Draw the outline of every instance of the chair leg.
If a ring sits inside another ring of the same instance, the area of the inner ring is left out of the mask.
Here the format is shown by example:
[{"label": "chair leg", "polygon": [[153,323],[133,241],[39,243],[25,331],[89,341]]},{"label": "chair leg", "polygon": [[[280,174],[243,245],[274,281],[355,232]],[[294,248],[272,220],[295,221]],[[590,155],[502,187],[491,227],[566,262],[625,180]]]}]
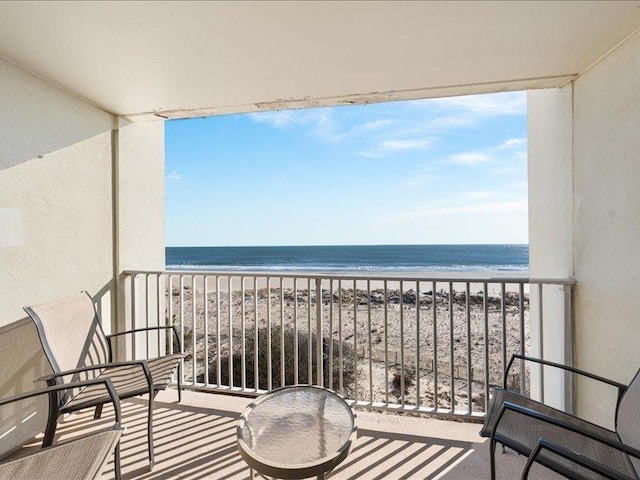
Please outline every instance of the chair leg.
[{"label": "chair leg", "polygon": [[154,466],[154,457],[153,434],[153,407],[154,391],[149,392],[148,417],[148,442],[149,460],[150,470],[152,470]]},{"label": "chair leg", "polygon": [[42,448],[49,447],[53,444],[54,439],[56,430],[57,418],[53,417],[50,415],[48,419],[44,437],[42,445]]},{"label": "chair leg", "polygon": [[178,403],[182,402],[181,401],[182,393],[182,359],[178,365],[178,376],[177,380],[178,390]]},{"label": "chair leg", "polygon": [[521,477],[521,480],[528,480],[530,471],[535,459],[538,455],[542,448],[542,444],[538,443],[529,456]]},{"label": "chair leg", "polygon": [[119,441],[115,448],[114,455],[114,464],[115,480],[121,480],[121,469],[120,450],[120,446]]},{"label": "chair leg", "polygon": [[96,419],[96,420],[101,418],[103,408],[103,404],[99,404],[98,406],[97,404],[94,414],[94,419]]},{"label": "chair leg", "polygon": [[49,394],[49,410],[46,428],[42,446],[42,448],[52,446],[57,426],[57,422],[59,415],[59,411],[57,399],[57,395],[53,392]]},{"label": "chair leg", "polygon": [[495,452],[496,448],[496,443],[495,439],[491,439],[490,446],[490,462],[491,480],[495,480],[496,478]]}]

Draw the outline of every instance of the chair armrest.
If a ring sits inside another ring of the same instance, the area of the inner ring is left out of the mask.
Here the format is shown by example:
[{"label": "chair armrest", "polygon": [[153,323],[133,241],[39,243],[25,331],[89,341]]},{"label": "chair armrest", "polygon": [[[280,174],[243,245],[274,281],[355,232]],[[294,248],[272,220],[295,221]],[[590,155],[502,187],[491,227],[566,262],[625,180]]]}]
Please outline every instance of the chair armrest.
[{"label": "chair armrest", "polygon": [[162,330],[172,329],[174,335],[179,347],[180,353],[183,353],[183,348],[182,343],[180,339],[176,325],[172,324],[173,325],[156,326],[146,327],[129,330],[112,334],[106,336],[109,343],[110,348],[112,348],[112,338],[115,337],[147,331]]},{"label": "chair armrest", "polygon": [[521,480],[527,480],[529,475],[529,471],[539,455],[545,449],[574,463],[603,476],[611,480],[635,480],[635,477],[630,477],[612,469],[608,466],[595,461],[559,444],[550,441],[544,438],[540,438],[536,446],[532,451],[528,459],[522,474]]},{"label": "chair armrest", "polygon": [[14,402],[45,394],[54,394],[62,390],[85,387],[91,385],[104,384],[114,406],[116,423],[115,427],[120,427],[121,419],[121,410],[119,398],[112,383],[111,379],[107,378],[73,382],[65,384],[56,385],[20,394],[4,399],[0,399],[0,406],[2,406]]},{"label": "chair armrest", "polygon": [[58,378],[61,377],[77,373],[85,372],[113,367],[140,365],[145,373],[149,372],[149,376],[150,378],[150,373],[147,362],[146,360],[134,360],[130,361],[114,362],[92,365],[64,371],[57,372],[36,378],[33,382],[45,381],[49,382]]},{"label": "chair armrest", "polygon": [[634,448],[620,442],[603,436],[599,434],[580,427],[580,426],[558,419],[532,409],[515,404],[511,402],[504,402],[499,413],[493,430],[491,433],[491,440],[494,441],[499,424],[506,411],[512,411],[566,429],[585,436],[613,448],[640,459],[640,450]]},{"label": "chair armrest", "polygon": [[528,356],[518,353],[514,353],[505,371],[503,382],[504,389],[508,389],[507,386],[508,373],[515,359],[519,359],[553,367],[581,375],[606,384],[616,387],[618,390],[619,397],[627,387],[627,385],[611,380],[577,368],[562,364]]}]

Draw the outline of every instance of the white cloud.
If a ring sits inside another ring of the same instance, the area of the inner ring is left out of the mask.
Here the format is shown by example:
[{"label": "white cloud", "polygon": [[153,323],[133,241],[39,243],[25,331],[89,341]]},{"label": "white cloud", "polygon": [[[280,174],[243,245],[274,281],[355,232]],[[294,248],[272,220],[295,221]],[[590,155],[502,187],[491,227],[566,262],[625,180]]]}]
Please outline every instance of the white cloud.
[{"label": "white cloud", "polygon": [[[400,113],[397,109],[386,109],[378,112],[379,117],[366,119],[358,114],[343,116],[343,111],[338,107],[260,112],[249,114],[254,122],[265,124],[276,129],[285,129],[302,126],[307,127],[307,132],[326,143],[339,143],[362,136],[361,140],[372,142],[369,147],[365,146],[361,155],[370,158],[378,158],[384,156],[384,152],[395,151],[423,150],[431,147],[438,132],[449,131],[481,124],[486,117],[521,115],[526,115],[526,92],[507,92],[502,93],[420,100],[407,102]],[[510,149],[515,151],[521,146],[526,144],[526,139],[514,138],[506,141],[496,149]],[[459,162],[464,163],[478,163],[478,159],[460,157]],[[375,132],[377,139],[365,138],[370,132]],[[361,123],[351,122],[356,118],[361,119]]]},{"label": "white cloud", "polygon": [[172,170],[172,171],[167,173],[167,178],[171,180],[182,180],[182,175],[176,170]]},{"label": "white cloud", "polygon": [[433,139],[422,138],[418,139],[394,139],[384,140],[378,143],[375,147],[359,152],[359,155],[368,158],[382,158],[389,152],[421,151],[429,149],[433,143]]},{"label": "white cloud", "polygon": [[442,116],[434,118],[426,122],[423,127],[429,131],[434,131],[451,130],[470,126],[478,122],[477,116],[463,112],[460,113]]},{"label": "white cloud", "polygon": [[364,124],[357,125],[350,130],[353,132],[366,132],[376,130],[397,123],[397,120],[393,119],[381,119],[377,120],[363,123]]},{"label": "white cloud", "polygon": [[[526,92],[508,92],[502,93],[418,100],[406,103],[410,107],[406,112],[406,123],[412,127],[414,135],[419,134],[430,136],[447,132],[476,127],[483,124],[489,118],[511,116],[527,116]],[[504,148],[515,149],[520,145],[520,139],[511,139],[515,142],[505,142]],[[521,140],[526,144],[526,139]]]},{"label": "white cloud", "polygon": [[313,134],[320,138],[323,141],[332,143],[340,141],[343,135],[339,127],[332,118],[330,109],[321,109],[310,113],[304,120],[306,123],[311,124]]},{"label": "white cloud", "polygon": [[433,99],[428,100],[433,104],[440,106],[458,109],[484,116],[490,116],[525,115],[527,111],[527,107],[526,92],[519,91],[491,94],[486,94],[454,97]]},{"label": "white cloud", "polygon": [[249,114],[250,118],[257,123],[265,124],[277,129],[284,129],[299,126],[307,126],[312,134],[327,143],[335,143],[360,134],[379,130],[398,122],[394,119],[379,119],[357,124],[345,129],[337,123],[333,114],[334,108],[287,110],[267,112],[260,112]]},{"label": "white cloud", "polygon": [[524,146],[528,143],[526,138],[513,138],[505,141],[497,147],[495,148],[502,149],[510,149],[518,147]]},{"label": "white cloud", "polygon": [[421,150],[424,150],[430,147],[432,142],[427,139],[408,139],[406,140],[386,140],[380,143],[380,147],[385,150],[392,151]]},{"label": "white cloud", "polygon": [[337,143],[355,137],[359,135],[382,130],[399,122],[398,120],[390,118],[385,118],[357,124],[345,129],[336,123],[330,109],[324,109],[321,114],[313,118],[315,125],[312,132],[323,141],[331,143]]},{"label": "white cloud", "polygon": [[450,155],[446,160],[447,162],[457,164],[470,166],[487,163],[493,164],[494,168],[490,173],[498,174],[513,173],[517,170],[510,166],[497,166],[515,160],[527,160],[526,146],[527,138],[513,138],[504,141],[498,145],[477,151],[466,152]]},{"label": "white cloud", "polygon": [[381,150],[375,150],[371,149],[373,150],[368,150],[359,152],[358,154],[363,157],[373,159],[381,158],[384,156]]},{"label": "white cloud", "polygon": [[449,162],[464,165],[475,165],[488,162],[490,160],[490,156],[484,153],[478,152],[470,152],[466,153],[455,154],[449,157]]},{"label": "white cloud", "polygon": [[332,108],[319,108],[321,109],[297,110],[287,110],[253,113],[249,114],[250,118],[257,123],[266,124],[271,127],[277,129],[286,129],[292,127],[305,126],[309,127],[309,131],[324,141],[329,142],[333,142],[338,141],[343,134],[333,120],[331,112]]},{"label": "white cloud", "polygon": [[280,111],[258,112],[249,114],[250,117],[254,122],[259,123],[267,124],[275,128],[284,128],[290,125],[300,123],[300,118],[301,116],[298,111],[288,110],[282,110]]}]

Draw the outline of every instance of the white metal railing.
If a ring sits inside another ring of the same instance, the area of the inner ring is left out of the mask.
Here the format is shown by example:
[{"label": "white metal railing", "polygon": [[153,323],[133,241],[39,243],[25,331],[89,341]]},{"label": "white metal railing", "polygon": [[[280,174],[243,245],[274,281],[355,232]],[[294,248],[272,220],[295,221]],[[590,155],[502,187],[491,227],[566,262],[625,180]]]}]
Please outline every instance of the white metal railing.
[{"label": "white metal railing", "polygon": [[[524,353],[544,358],[543,312],[548,315],[547,297],[565,297],[560,314],[566,323],[572,321],[571,302],[572,280],[517,278],[442,278],[326,275],[314,276],[287,274],[201,271],[126,271],[122,283],[126,320],[124,327],[131,328],[172,323],[178,326],[184,352],[183,384],[188,388],[254,394],[289,384],[318,384],[335,389],[357,406],[468,417],[483,416],[488,406],[490,388],[501,385],[511,354]],[[507,380],[524,391],[534,390],[544,400],[544,371],[540,371],[533,390],[529,368],[516,361]],[[168,337],[158,335],[139,340],[128,346],[134,357],[177,348]],[[537,299],[538,328],[534,351],[530,343],[529,294]],[[566,349],[571,353],[573,336],[568,334]],[[571,380],[566,397],[572,402]]]}]

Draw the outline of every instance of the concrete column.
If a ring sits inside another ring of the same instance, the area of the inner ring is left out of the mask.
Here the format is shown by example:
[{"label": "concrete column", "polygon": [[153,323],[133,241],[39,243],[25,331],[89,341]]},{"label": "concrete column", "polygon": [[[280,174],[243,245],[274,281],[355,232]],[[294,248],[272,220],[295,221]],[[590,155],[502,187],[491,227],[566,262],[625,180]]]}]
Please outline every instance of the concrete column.
[{"label": "concrete column", "polygon": [[[131,298],[131,281],[124,278],[122,272],[130,269],[159,271],[164,269],[165,263],[164,220],[164,121],[134,123],[123,126],[112,136],[117,144],[114,148],[114,173],[118,181],[114,188],[117,209],[114,235],[116,246],[114,250],[114,264],[119,286],[117,323],[116,328],[121,331],[137,327],[145,326],[147,316],[151,321],[150,325],[155,325],[158,317],[154,277],[150,283],[149,304],[145,303],[145,285],[143,279],[139,279],[136,315],[138,321],[137,325],[132,325]],[[146,341],[144,335],[139,335],[137,339],[136,352],[146,355]],[[129,357],[132,351],[132,343],[128,341],[119,347],[119,355]],[[157,345],[157,338],[151,335],[150,347]],[[162,296],[160,309],[162,313],[164,299]]]},{"label": "concrete column", "polygon": [[[573,102],[572,84],[560,89],[537,90],[528,92],[528,155],[530,275],[535,278],[573,278],[573,176],[572,172]],[[534,357],[542,354],[545,359],[565,363],[573,358],[572,353],[566,346],[570,344],[571,336],[565,336],[565,330],[571,323],[571,318],[565,318],[565,294],[561,286],[548,286],[542,291],[543,299],[542,324],[539,304],[540,292],[536,286],[532,286],[530,294],[530,315],[531,353]],[[559,408],[565,408],[566,399],[565,376],[555,369],[544,369],[545,402]],[[539,368],[532,367],[532,397],[540,398],[541,373]]]}]

